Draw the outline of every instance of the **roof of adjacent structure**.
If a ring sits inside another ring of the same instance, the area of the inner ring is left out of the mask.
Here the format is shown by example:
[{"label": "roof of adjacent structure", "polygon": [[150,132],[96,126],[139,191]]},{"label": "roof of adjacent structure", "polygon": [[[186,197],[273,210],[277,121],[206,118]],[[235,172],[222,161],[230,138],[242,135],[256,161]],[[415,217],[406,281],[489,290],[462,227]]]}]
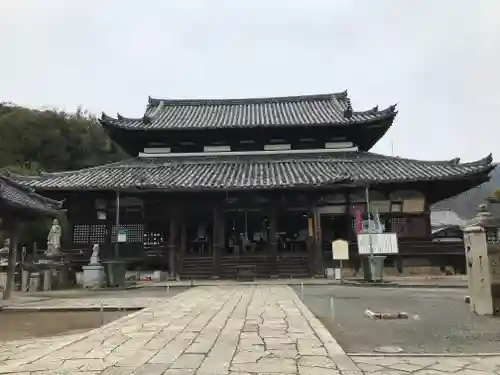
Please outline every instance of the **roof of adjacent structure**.
[{"label": "roof of adjacent structure", "polygon": [[179,130],[264,127],[318,125],[345,125],[370,122],[383,119],[394,119],[397,112],[395,105],[379,111],[378,106],[366,111],[353,111],[350,99],[346,91],[341,93],[280,97],[233,99],[215,99],[179,100],[149,98],[147,109],[143,117],[139,118],[127,118],[118,114],[116,119],[103,114],[101,120],[103,126],[109,128],[119,128],[135,130]]},{"label": "roof of adjacent structure", "polygon": [[432,228],[440,228],[452,226],[460,226],[466,224],[466,220],[460,216],[453,210],[449,209],[432,208],[430,212],[430,216],[431,224]]},{"label": "roof of adjacent structure", "polygon": [[268,154],[264,153],[257,155],[223,155],[213,156],[199,155],[176,157],[135,158],[116,163],[76,171],[46,174],[31,178],[19,177],[19,181],[28,186],[44,190],[54,189],[61,190],[88,189],[131,189],[135,188],[183,191],[198,190],[264,189],[281,188],[321,187],[343,182],[356,184],[405,182],[458,179],[490,172],[494,167],[491,156],[472,163],[459,163],[457,159],[450,161],[423,161],[379,155],[365,152],[293,154]]},{"label": "roof of adjacent structure", "polygon": [[57,214],[60,210],[62,206],[62,202],[57,201],[47,198],[35,193],[32,188],[23,185],[15,181],[4,174],[0,174],[0,201],[15,209],[26,211],[30,211],[35,214],[50,215]]}]

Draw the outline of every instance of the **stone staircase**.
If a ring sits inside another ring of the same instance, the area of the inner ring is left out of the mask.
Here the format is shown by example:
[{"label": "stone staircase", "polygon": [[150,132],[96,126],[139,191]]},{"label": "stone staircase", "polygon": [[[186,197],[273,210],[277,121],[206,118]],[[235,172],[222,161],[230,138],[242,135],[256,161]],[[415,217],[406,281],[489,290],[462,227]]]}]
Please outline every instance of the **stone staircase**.
[{"label": "stone staircase", "polygon": [[182,260],[182,264],[180,274],[180,278],[184,280],[192,279],[197,280],[210,279],[213,275],[213,260],[211,256],[197,256],[195,257],[184,257]]},{"label": "stone staircase", "polygon": [[[272,256],[266,255],[245,255],[235,256],[231,255],[221,256],[219,259],[219,277],[222,279],[237,279],[237,265],[251,265],[255,266],[256,277],[268,279],[273,276],[284,278],[306,278],[311,275],[309,267],[309,260],[307,254],[280,254],[274,263]],[[211,256],[208,257],[185,257],[182,262],[180,277],[185,280],[192,279],[196,280],[209,279],[213,277],[213,260]]]}]

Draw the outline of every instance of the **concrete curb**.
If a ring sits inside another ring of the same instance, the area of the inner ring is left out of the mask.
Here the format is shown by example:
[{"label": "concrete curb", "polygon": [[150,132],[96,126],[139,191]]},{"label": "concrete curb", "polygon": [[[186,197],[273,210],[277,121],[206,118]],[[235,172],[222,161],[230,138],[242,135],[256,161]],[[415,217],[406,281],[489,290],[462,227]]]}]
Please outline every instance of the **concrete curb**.
[{"label": "concrete curb", "polygon": [[402,288],[425,289],[433,289],[437,288],[444,289],[466,289],[468,285],[456,284],[452,284],[448,285],[442,284],[408,284],[386,283],[378,283],[374,284],[366,283],[346,283],[341,286],[357,287],[376,288]]},{"label": "concrete curb", "polygon": [[353,357],[417,357],[415,358],[424,357],[434,357],[451,358],[458,357],[456,358],[467,357],[500,357],[500,353],[384,353],[347,353],[348,356]]},{"label": "concrete curb", "polygon": [[359,368],[345,352],[331,334],[307,307],[301,300],[297,294],[288,286],[289,291],[295,303],[304,317],[308,322],[314,332],[323,344],[329,356],[336,364],[338,369],[343,373],[349,371],[349,374],[356,375],[361,375],[362,373]]},{"label": "concrete curb", "polygon": [[[97,312],[101,311],[101,307],[97,306],[80,307],[74,306],[61,307],[41,306],[25,307],[27,306],[12,306],[10,307],[4,307],[0,308],[0,311],[6,313],[13,313],[46,312]],[[143,305],[142,307],[136,306],[103,306],[102,311],[106,312],[117,311],[136,311],[141,310],[148,307]]]},{"label": "concrete curb", "polygon": [[[467,289],[467,284],[417,284],[399,284],[394,282],[380,283],[359,283],[346,281],[343,285],[338,281],[333,281],[325,280],[324,282],[320,282],[316,279],[308,281],[303,281],[302,286],[326,286],[349,287],[382,288],[403,288],[426,289],[433,289],[437,288],[444,289]],[[199,281],[193,280],[193,282],[174,282],[168,285],[169,288],[174,288],[178,287],[187,288],[202,286],[215,286],[219,287],[232,286],[247,286],[266,285],[277,286],[281,285],[294,286],[300,286],[301,282],[292,282],[289,280],[277,281],[271,282],[264,280],[253,282],[221,282]],[[137,286],[137,289],[141,288],[145,289],[150,288],[166,288],[168,283],[162,283],[160,284],[141,284]]]},{"label": "concrete curb", "polygon": [[368,309],[367,309],[364,314],[364,315],[373,320],[389,320],[404,319],[408,319],[408,314],[404,312],[389,313],[385,312],[374,312]]}]

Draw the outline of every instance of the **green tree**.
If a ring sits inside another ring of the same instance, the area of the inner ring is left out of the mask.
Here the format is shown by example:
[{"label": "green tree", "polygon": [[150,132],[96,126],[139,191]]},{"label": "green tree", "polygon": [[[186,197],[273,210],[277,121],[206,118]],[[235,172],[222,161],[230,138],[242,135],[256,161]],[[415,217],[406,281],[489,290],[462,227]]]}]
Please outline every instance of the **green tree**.
[{"label": "green tree", "polygon": [[[43,171],[59,171],[79,169],[120,160],[126,157],[125,153],[113,142],[109,138],[95,116],[79,107],[75,113],[53,110],[37,110],[21,107],[11,103],[0,103],[0,168],[6,168],[15,173],[25,175],[36,175]],[[22,243],[29,244],[36,241],[44,244],[47,232],[50,227],[50,220],[40,220],[28,225],[21,239]],[[5,236],[0,232],[0,240]]]}]

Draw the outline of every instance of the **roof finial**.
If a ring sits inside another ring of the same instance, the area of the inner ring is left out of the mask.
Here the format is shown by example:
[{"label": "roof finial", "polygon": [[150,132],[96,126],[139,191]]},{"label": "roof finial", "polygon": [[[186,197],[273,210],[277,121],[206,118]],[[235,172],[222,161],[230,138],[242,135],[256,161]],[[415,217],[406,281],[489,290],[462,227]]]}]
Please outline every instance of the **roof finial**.
[{"label": "roof finial", "polygon": [[151,123],[151,119],[148,116],[144,115],[142,119],[142,121],[145,125],[149,125]]},{"label": "roof finial", "polygon": [[349,102],[346,109],[344,111],[344,117],[347,118],[351,118],[353,114],[353,109],[350,102]]},{"label": "roof finial", "polygon": [[117,112],[117,118],[118,120],[122,120],[125,118],[121,115],[119,115],[121,114]]}]

